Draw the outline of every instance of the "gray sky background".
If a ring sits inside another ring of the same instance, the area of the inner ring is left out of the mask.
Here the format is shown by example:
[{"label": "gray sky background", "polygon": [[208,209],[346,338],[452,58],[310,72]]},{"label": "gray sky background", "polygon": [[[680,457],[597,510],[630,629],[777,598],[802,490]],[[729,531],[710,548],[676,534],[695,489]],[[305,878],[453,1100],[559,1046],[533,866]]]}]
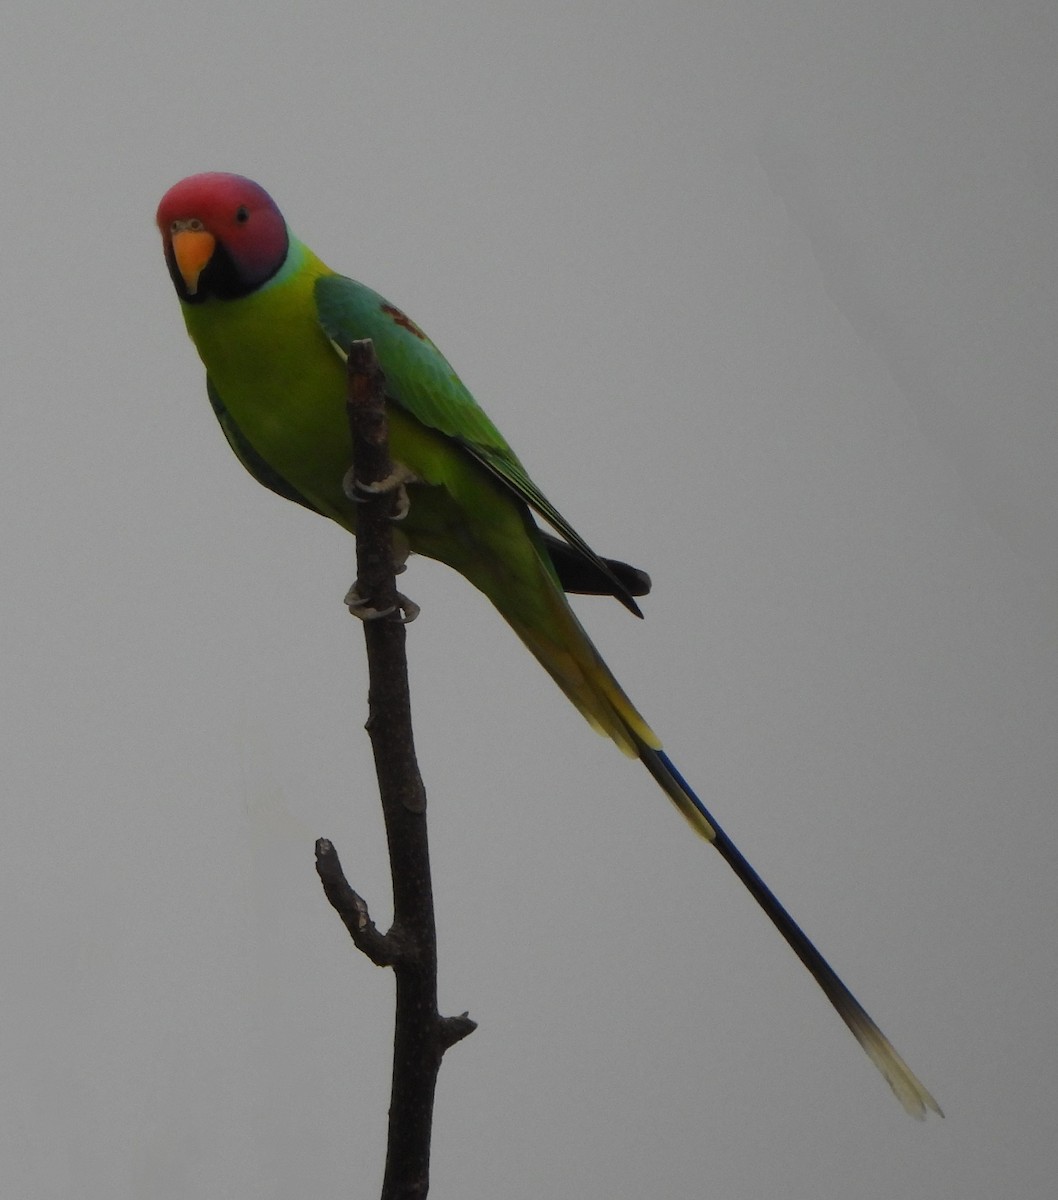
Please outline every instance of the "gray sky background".
[{"label": "gray sky background", "polygon": [[598,549],[648,567],[656,584],[642,624],[604,600],[578,604],[607,659],[706,800],[946,1108],[946,1121],[910,1121],[721,859],[690,835],[643,771],[591,732],[479,596],[443,567],[417,561],[405,580],[424,611],[410,638],[418,745],[430,795],[445,1012],[471,1011],[481,1029],[445,1059],[438,1098],[432,1196],[448,1198],[1050,1198],[1058,1174],[1056,1001],[1058,702],[1058,238],[1058,8],[1029,0],[578,3],[7,3],[0,45],[2,308],[3,830],[0,846],[0,1191],[21,1200],[376,1196],[388,1092],[392,981],[353,952],[312,871],[313,838],[329,835],[381,923],[388,917],[386,865],[367,738],[362,634],[339,603],[353,573],[349,538],[251,482],[217,431],[160,253],[152,213],[165,188],[191,171],[230,168],[259,179],[322,258],[400,303],[436,340],[559,507]]}]

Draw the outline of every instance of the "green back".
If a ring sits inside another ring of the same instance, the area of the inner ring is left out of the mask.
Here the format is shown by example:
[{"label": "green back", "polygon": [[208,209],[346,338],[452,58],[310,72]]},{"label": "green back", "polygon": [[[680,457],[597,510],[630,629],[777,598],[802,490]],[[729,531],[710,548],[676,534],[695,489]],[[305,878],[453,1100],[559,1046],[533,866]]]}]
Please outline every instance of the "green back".
[{"label": "green back", "polygon": [[616,595],[638,612],[624,585],[537,487],[502,435],[474,399],[436,346],[405,314],[369,288],[341,275],[324,275],[315,282],[315,296],[320,323],[325,333],[344,354],[353,340],[370,336],[385,373],[389,398],[423,424],[458,443],[524,503],[533,509],[614,585]]}]

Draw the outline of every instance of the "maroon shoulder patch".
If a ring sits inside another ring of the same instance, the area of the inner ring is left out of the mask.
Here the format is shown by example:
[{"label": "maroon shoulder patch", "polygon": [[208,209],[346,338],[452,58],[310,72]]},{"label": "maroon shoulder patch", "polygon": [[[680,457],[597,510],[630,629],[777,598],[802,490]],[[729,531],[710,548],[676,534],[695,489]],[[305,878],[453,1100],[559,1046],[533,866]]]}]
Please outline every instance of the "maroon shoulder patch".
[{"label": "maroon shoulder patch", "polygon": [[427,341],[426,336],[408,316],[395,306],[386,303],[381,306],[381,311],[391,318],[397,325],[407,330],[421,340]]}]

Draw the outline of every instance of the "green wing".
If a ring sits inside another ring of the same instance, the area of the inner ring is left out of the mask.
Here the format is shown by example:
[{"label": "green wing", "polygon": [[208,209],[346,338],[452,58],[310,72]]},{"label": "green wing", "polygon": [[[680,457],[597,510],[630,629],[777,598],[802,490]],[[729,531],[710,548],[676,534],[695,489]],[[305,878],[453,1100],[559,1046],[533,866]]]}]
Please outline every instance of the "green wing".
[{"label": "green wing", "polygon": [[597,554],[540,491],[502,435],[474,399],[436,346],[405,314],[367,287],[341,275],[327,275],[316,280],[315,294],[320,323],[326,334],[344,355],[353,339],[371,338],[385,373],[389,399],[414,416],[418,421],[456,441],[534,511],[550,524],[596,573],[608,580],[616,597],[637,616],[642,615],[626,583],[615,574],[608,562]]}]

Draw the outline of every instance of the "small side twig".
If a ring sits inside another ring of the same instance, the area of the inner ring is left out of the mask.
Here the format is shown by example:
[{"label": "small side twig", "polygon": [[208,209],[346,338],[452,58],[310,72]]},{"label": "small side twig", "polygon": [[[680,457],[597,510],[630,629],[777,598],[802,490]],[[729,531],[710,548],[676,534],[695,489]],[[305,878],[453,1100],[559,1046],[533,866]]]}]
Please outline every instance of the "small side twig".
[{"label": "small side twig", "polygon": [[370,916],[366,902],[347,882],[334,846],[329,840],[320,838],[316,844],[316,867],[327,898],[345,925],[357,948],[379,966],[392,966],[395,958],[391,939],[379,931]]},{"label": "small side twig", "polygon": [[[367,726],[372,745],[389,848],[395,917],[390,931],[382,935],[371,920],[365,901],[348,885],[333,845],[324,838],[316,843],[317,868],[327,896],[357,945],[374,963],[393,967],[396,985],[393,1073],[383,1200],[422,1200],[428,1192],[430,1139],[437,1074],[444,1051],[476,1028],[469,1016],[442,1018],[437,1011],[437,949],[426,821],[426,795],[415,757],[405,651],[406,631],[401,615],[407,606],[396,590],[392,537],[393,492],[370,493],[357,512],[357,591],[375,613],[390,613],[364,622],[369,672],[369,715]],[[365,489],[395,476],[389,454],[383,379],[370,341],[350,343],[348,358],[348,412],[353,443],[353,476]]]}]

